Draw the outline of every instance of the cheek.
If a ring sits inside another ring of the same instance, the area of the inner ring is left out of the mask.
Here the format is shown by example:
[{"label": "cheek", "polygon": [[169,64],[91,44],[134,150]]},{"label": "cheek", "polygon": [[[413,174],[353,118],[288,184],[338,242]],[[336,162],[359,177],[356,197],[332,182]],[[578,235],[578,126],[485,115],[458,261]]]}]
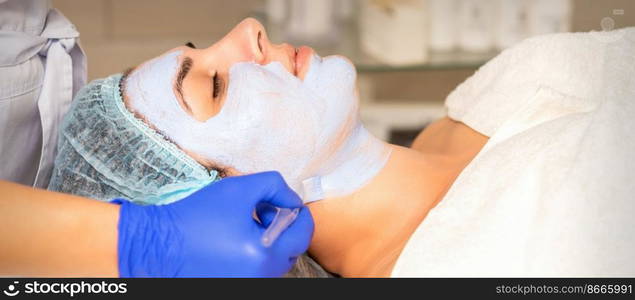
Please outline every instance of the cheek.
[{"label": "cheek", "polygon": [[279,93],[269,93],[258,101],[266,101],[263,107],[261,124],[254,124],[263,128],[262,134],[265,138],[270,139],[271,147],[277,147],[283,155],[296,155],[300,154],[307,155],[311,152],[316,144],[316,138],[320,134],[321,128],[319,124],[319,117],[313,107],[308,101],[311,99],[302,99],[289,94]]}]

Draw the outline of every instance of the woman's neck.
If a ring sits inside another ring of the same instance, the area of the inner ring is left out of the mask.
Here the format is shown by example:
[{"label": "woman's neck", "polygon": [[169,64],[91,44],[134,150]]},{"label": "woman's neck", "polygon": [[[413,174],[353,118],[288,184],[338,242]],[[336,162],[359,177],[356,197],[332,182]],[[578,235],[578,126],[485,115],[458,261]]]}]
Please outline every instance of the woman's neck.
[{"label": "woman's neck", "polygon": [[[468,127],[463,124],[449,120],[454,123],[441,124],[444,126],[431,125],[431,129],[423,132],[415,143],[416,150],[392,145],[393,151],[386,165],[370,183],[348,196],[322,200],[309,205],[315,220],[316,228],[310,250],[311,254],[329,271],[345,276],[388,276],[407,241],[428,213],[443,197],[455,179],[488,139],[470,129],[457,135],[455,129],[457,125]],[[458,142],[448,143],[448,139],[458,139]],[[428,140],[422,142],[421,137],[431,136]],[[468,148],[463,141],[472,141]],[[472,140],[472,134],[482,136]],[[434,145],[441,142],[445,145]]]},{"label": "woman's neck", "polygon": [[387,275],[409,237],[447,188],[448,174],[435,166],[433,162],[417,151],[393,145],[393,151],[386,165],[370,183],[349,196],[324,200],[314,203],[309,206],[316,221],[316,230],[310,251],[326,268],[343,276],[378,276]]}]

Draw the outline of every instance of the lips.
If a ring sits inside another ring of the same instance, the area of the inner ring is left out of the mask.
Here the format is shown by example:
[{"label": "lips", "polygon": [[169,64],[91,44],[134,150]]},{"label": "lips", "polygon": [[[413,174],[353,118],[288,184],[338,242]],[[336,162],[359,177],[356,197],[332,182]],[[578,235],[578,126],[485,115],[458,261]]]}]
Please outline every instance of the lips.
[{"label": "lips", "polygon": [[297,60],[299,49],[300,48],[294,48],[294,53],[292,61],[293,65],[292,67],[293,69],[293,73],[297,78],[298,74],[298,65]]},{"label": "lips", "polygon": [[303,79],[306,74],[308,69],[310,66],[310,60],[315,50],[307,46],[302,46],[297,48],[295,52],[294,67],[294,73],[298,78]]}]

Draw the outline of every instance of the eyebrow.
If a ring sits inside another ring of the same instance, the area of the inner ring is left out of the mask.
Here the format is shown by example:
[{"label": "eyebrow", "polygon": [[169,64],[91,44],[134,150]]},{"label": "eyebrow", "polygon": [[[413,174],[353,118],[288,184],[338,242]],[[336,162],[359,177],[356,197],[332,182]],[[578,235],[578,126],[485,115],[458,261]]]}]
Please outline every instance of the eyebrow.
[{"label": "eyebrow", "polygon": [[185,99],[183,95],[182,87],[183,85],[183,81],[191,69],[193,64],[193,60],[189,57],[185,57],[181,63],[176,80],[175,84],[175,88],[181,99],[183,104],[188,112],[192,115],[192,111],[188,103]]}]

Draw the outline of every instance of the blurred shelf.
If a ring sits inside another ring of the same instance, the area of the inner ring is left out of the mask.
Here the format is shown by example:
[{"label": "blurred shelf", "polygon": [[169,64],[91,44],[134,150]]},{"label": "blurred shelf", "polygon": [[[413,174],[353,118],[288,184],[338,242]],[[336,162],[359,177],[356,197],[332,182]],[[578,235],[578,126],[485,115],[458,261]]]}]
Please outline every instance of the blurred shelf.
[{"label": "blurred shelf", "polygon": [[389,65],[376,60],[363,54],[352,53],[353,61],[360,72],[381,72],[404,71],[446,70],[465,69],[476,69],[494,57],[498,53],[470,53],[458,51],[450,52],[430,52],[426,61],[421,63],[404,65]]},{"label": "blurred shelf", "polygon": [[337,40],[336,42],[324,43],[316,43],[296,41],[285,36],[284,29],[281,25],[268,24],[263,22],[267,28],[269,39],[276,43],[288,42],[298,46],[304,44],[313,47],[319,55],[324,56],[337,54],[342,55],[350,59],[356,66],[359,72],[385,72],[408,71],[444,70],[467,69],[474,69],[479,67],[498,54],[498,52],[494,51],[482,53],[475,53],[460,51],[459,50],[448,52],[429,52],[426,61],[420,63],[400,65],[393,65],[382,62],[365,53],[361,48],[359,40],[355,21],[340,25]]}]

